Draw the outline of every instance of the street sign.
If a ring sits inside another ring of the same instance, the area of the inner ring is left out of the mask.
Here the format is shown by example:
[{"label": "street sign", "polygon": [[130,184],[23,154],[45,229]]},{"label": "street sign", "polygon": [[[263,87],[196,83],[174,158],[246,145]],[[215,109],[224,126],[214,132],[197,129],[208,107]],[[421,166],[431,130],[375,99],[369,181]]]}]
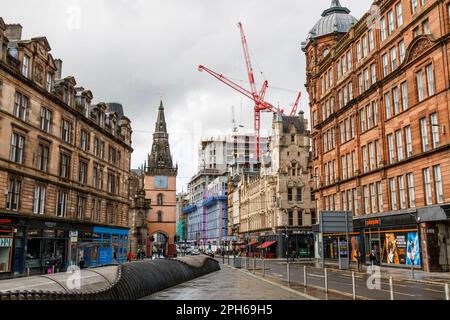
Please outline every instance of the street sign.
[{"label": "street sign", "polygon": [[320,231],[322,234],[339,233],[344,233],[353,232],[353,217],[351,211],[320,211],[320,222],[319,220],[320,227]]}]

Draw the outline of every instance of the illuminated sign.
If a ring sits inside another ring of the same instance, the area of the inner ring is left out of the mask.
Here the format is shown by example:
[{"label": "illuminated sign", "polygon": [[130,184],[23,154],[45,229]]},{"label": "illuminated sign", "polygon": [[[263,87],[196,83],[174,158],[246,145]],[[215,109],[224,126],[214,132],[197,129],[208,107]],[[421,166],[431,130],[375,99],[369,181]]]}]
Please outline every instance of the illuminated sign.
[{"label": "illuminated sign", "polygon": [[366,222],[366,226],[380,226],[381,224],[381,219],[367,219]]}]

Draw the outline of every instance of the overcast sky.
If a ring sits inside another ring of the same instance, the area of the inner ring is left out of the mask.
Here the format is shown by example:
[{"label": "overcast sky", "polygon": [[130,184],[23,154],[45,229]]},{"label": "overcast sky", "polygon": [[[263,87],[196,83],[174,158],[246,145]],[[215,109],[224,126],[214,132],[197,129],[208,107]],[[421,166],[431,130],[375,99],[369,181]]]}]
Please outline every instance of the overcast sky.
[{"label": "overcast sky", "polygon": [[[52,49],[53,57],[63,59],[63,76],[74,75],[79,86],[92,90],[95,102],[118,102],[123,103],[125,114],[132,120],[134,152],[132,158],[132,167],[136,168],[145,161],[151,148],[153,132],[161,93],[164,101],[173,156],[179,167],[178,191],[185,190],[189,178],[197,171],[197,148],[201,137],[226,135],[231,132],[232,106],[235,106],[236,121],[246,127],[242,130],[253,131],[252,103],[207,74],[198,72],[199,63],[227,76],[241,81],[247,79],[239,31],[236,25],[241,20],[246,31],[258,84],[264,78],[271,84],[266,100],[289,111],[300,89],[303,93],[301,105],[309,120],[308,100],[305,90],[305,58],[300,45],[325,8],[329,7],[331,0],[68,0],[0,0],[2,16],[6,23],[20,23],[24,28],[23,37],[47,36]],[[357,19],[369,9],[372,0],[341,0],[341,4],[348,7]],[[270,134],[271,114],[263,114],[262,129],[265,135]],[[237,82],[248,88],[248,83]]]}]

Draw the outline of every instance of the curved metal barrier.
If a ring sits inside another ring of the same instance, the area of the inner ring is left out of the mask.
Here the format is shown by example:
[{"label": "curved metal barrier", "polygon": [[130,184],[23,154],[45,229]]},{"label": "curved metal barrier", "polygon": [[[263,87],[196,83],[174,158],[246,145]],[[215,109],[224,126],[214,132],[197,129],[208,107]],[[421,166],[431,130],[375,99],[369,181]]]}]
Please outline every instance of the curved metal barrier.
[{"label": "curved metal barrier", "polygon": [[[81,285],[79,290],[70,290],[66,284],[74,276],[69,273],[64,273],[10,280],[6,283],[0,282],[0,300],[136,300],[168,288],[191,280],[204,275],[220,270],[219,262],[208,257],[200,256],[198,257],[188,257],[176,259],[166,259],[138,261],[114,267],[109,267],[90,270],[83,270],[81,274]],[[115,273],[115,280],[107,278]]]}]

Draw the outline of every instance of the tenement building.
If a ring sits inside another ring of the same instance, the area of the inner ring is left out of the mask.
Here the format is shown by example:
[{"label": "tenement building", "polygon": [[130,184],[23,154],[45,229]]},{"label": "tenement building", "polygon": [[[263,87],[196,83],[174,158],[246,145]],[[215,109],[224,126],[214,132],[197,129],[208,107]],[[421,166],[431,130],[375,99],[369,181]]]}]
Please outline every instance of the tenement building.
[{"label": "tenement building", "polygon": [[[426,0],[394,0],[374,1],[371,9],[359,21],[350,15],[350,10],[342,6],[338,0],[333,0],[331,6],[323,12],[321,18],[310,32],[303,48],[307,61],[307,88],[310,98],[312,129],[312,153],[314,164],[313,193],[318,211],[352,210],[354,218],[354,231],[351,238],[352,252],[358,247],[367,257],[373,249],[382,264],[416,267],[434,271],[447,271],[450,260],[450,191],[450,153],[449,91],[450,69],[449,59],[450,17],[450,1]],[[332,258],[337,257],[337,237],[327,237],[324,241],[325,257]]]},{"label": "tenement building", "polygon": [[128,211],[129,207],[128,184],[131,149],[131,133],[130,120],[124,116],[121,105],[101,103],[92,104],[93,95],[90,91],[78,86],[73,76],[62,77],[62,61],[54,59],[50,53],[51,48],[45,36],[25,40],[21,39],[22,29],[21,25],[7,25],[0,17],[0,41],[1,45],[0,66],[0,178],[0,270],[0,277],[32,273],[48,273],[63,270],[70,264],[77,264],[83,256],[86,267],[126,261],[128,242]]},{"label": "tenement building", "polygon": [[[269,145],[269,156],[261,165],[261,170],[255,174],[243,176],[236,189],[239,193],[238,200],[239,225],[239,235],[242,251],[249,256],[262,255],[268,258],[275,258],[286,257],[286,254],[305,258],[312,257],[314,247],[311,226],[315,221],[315,213],[311,195],[310,177],[311,173],[310,162],[310,134],[307,130],[303,112],[296,116],[284,116],[280,114],[274,114],[273,123],[273,130]],[[233,203],[236,195],[232,195]]]}]

